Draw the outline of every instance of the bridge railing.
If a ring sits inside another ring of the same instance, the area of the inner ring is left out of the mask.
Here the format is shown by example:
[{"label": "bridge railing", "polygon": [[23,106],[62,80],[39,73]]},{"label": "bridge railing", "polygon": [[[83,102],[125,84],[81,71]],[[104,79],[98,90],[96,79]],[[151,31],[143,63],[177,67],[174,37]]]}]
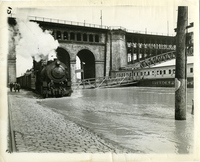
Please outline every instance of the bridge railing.
[{"label": "bridge railing", "polygon": [[[152,35],[161,35],[170,36],[169,34],[153,32],[145,31],[139,31],[127,29],[121,26],[109,26],[94,24],[82,22],[69,21],[60,19],[47,18],[35,16],[30,16],[28,17],[29,21],[31,20],[40,21],[56,23],[72,25],[82,26],[91,27],[102,29],[107,29],[111,30],[116,29],[120,29],[130,33],[149,34]],[[172,36],[174,36],[173,33]]]},{"label": "bridge railing", "polygon": [[104,25],[93,24],[81,22],[70,21],[58,19],[49,18],[39,17],[33,16],[29,16],[29,20],[41,21],[48,22],[56,23],[65,24],[80,26],[92,27],[97,28],[105,29],[109,29],[109,27]]},{"label": "bridge railing", "polygon": [[84,88],[82,89],[89,88],[100,88],[111,87],[115,86],[126,85],[130,84],[134,82],[133,77],[127,76],[123,77],[114,77],[116,78],[108,77],[104,77],[92,78],[80,80],[78,83],[74,83],[72,84],[75,89]]},{"label": "bridge railing", "polygon": [[127,29],[121,26],[110,26],[109,29],[114,30],[120,29],[126,31]]},{"label": "bridge railing", "polygon": [[176,57],[175,54],[176,56],[176,51],[168,51],[170,52],[161,53],[163,54],[156,55],[149,57],[143,59],[138,61],[133,62],[133,64],[128,64],[127,68],[126,66],[125,69],[137,68],[141,68],[146,67],[151,65],[155,65],[159,63],[174,59]]},{"label": "bridge railing", "polygon": [[128,29],[126,29],[126,32],[133,33],[143,34],[156,35],[170,36],[175,36],[176,34],[160,33],[156,32],[144,31],[140,31]]}]

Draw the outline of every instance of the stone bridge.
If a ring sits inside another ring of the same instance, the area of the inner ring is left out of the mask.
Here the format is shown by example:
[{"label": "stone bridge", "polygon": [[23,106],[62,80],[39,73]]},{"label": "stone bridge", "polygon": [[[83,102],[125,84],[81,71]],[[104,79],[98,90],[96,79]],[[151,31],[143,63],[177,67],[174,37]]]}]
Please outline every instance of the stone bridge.
[{"label": "stone bridge", "polygon": [[162,53],[166,53],[170,52],[175,51],[176,45],[175,36],[160,35],[152,34],[138,33],[133,31],[129,31],[124,28],[120,27],[111,27],[98,25],[64,21],[65,20],[60,20],[37,17],[30,17],[30,19],[28,20],[38,23],[43,30],[47,30],[51,31],[52,35],[60,44],[57,50],[57,55],[58,59],[65,63],[69,67],[70,71],[72,82],[76,82],[76,67],[77,57],[80,61],[80,67],[85,72],[80,76],[85,79],[90,78],[95,78],[100,77],[111,76],[112,71],[120,70],[121,68],[128,67],[132,64],[145,60],[152,57],[161,55]]}]

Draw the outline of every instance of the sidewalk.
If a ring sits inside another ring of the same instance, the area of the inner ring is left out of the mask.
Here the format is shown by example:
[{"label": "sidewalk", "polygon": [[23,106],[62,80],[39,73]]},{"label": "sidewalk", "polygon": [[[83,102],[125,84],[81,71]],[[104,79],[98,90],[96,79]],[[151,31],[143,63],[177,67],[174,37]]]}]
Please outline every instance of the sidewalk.
[{"label": "sidewalk", "polygon": [[35,95],[31,92],[22,90],[19,92],[8,92],[9,112],[10,113],[12,130],[13,132],[16,145],[16,152],[64,152],[71,153],[75,152],[80,153],[93,153],[97,152],[99,153],[112,152],[116,153],[129,152],[128,150],[115,146],[109,142],[101,138],[97,135],[67,120],[61,115],[54,112],[46,107],[43,107],[36,102],[42,100]]}]

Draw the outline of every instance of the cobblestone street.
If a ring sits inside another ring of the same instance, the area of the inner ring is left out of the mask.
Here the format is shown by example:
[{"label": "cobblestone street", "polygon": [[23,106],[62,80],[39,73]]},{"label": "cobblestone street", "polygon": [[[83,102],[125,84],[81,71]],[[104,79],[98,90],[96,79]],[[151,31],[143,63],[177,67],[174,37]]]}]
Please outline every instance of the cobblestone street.
[{"label": "cobblestone street", "polygon": [[122,152],[128,152],[128,150],[115,146],[109,142],[99,137],[98,135],[91,132],[86,129],[79,126],[67,120],[61,115],[54,112],[46,107],[43,107],[36,102],[40,100],[44,100],[33,96],[33,92],[23,91],[20,92],[8,92],[9,111],[11,119],[11,127],[13,132],[16,145],[16,152],[65,152],[69,153],[78,152],[84,153],[107,152],[115,152],[113,153]]}]

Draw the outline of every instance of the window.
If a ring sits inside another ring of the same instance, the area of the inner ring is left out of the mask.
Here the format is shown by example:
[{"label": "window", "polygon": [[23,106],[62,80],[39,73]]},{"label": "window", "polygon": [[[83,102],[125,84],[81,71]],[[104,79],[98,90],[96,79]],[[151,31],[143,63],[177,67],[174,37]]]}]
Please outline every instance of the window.
[{"label": "window", "polygon": [[95,42],[99,42],[99,35],[95,35]]},{"label": "window", "polygon": [[169,69],[169,74],[171,74],[171,69]]},{"label": "window", "polygon": [[162,75],[162,70],[160,70],[160,75]]},{"label": "window", "polygon": [[175,74],[175,69],[173,69],[173,74]]},{"label": "window", "polygon": [[159,70],[157,70],[157,75],[159,75]]},{"label": "window", "polygon": [[70,33],[70,40],[75,40],[75,35],[72,31],[72,33]]},{"label": "window", "polygon": [[163,70],[163,74],[166,74],[166,70]]},{"label": "window", "polygon": [[81,34],[79,33],[77,33],[77,41],[81,41]]},{"label": "window", "polygon": [[93,42],[93,35],[91,33],[89,36],[89,42]]},{"label": "window", "polygon": [[68,40],[68,33],[66,32],[64,32],[64,40]]},{"label": "window", "polygon": [[148,70],[148,75],[150,75],[150,72]]},{"label": "window", "polygon": [[61,32],[59,31],[57,31],[57,39],[61,39]]},{"label": "window", "polygon": [[87,41],[87,34],[83,34],[83,41]]},{"label": "window", "polygon": [[141,72],[141,77],[143,74],[143,72]]},{"label": "window", "polygon": [[190,73],[193,73],[193,68],[190,68]]}]

